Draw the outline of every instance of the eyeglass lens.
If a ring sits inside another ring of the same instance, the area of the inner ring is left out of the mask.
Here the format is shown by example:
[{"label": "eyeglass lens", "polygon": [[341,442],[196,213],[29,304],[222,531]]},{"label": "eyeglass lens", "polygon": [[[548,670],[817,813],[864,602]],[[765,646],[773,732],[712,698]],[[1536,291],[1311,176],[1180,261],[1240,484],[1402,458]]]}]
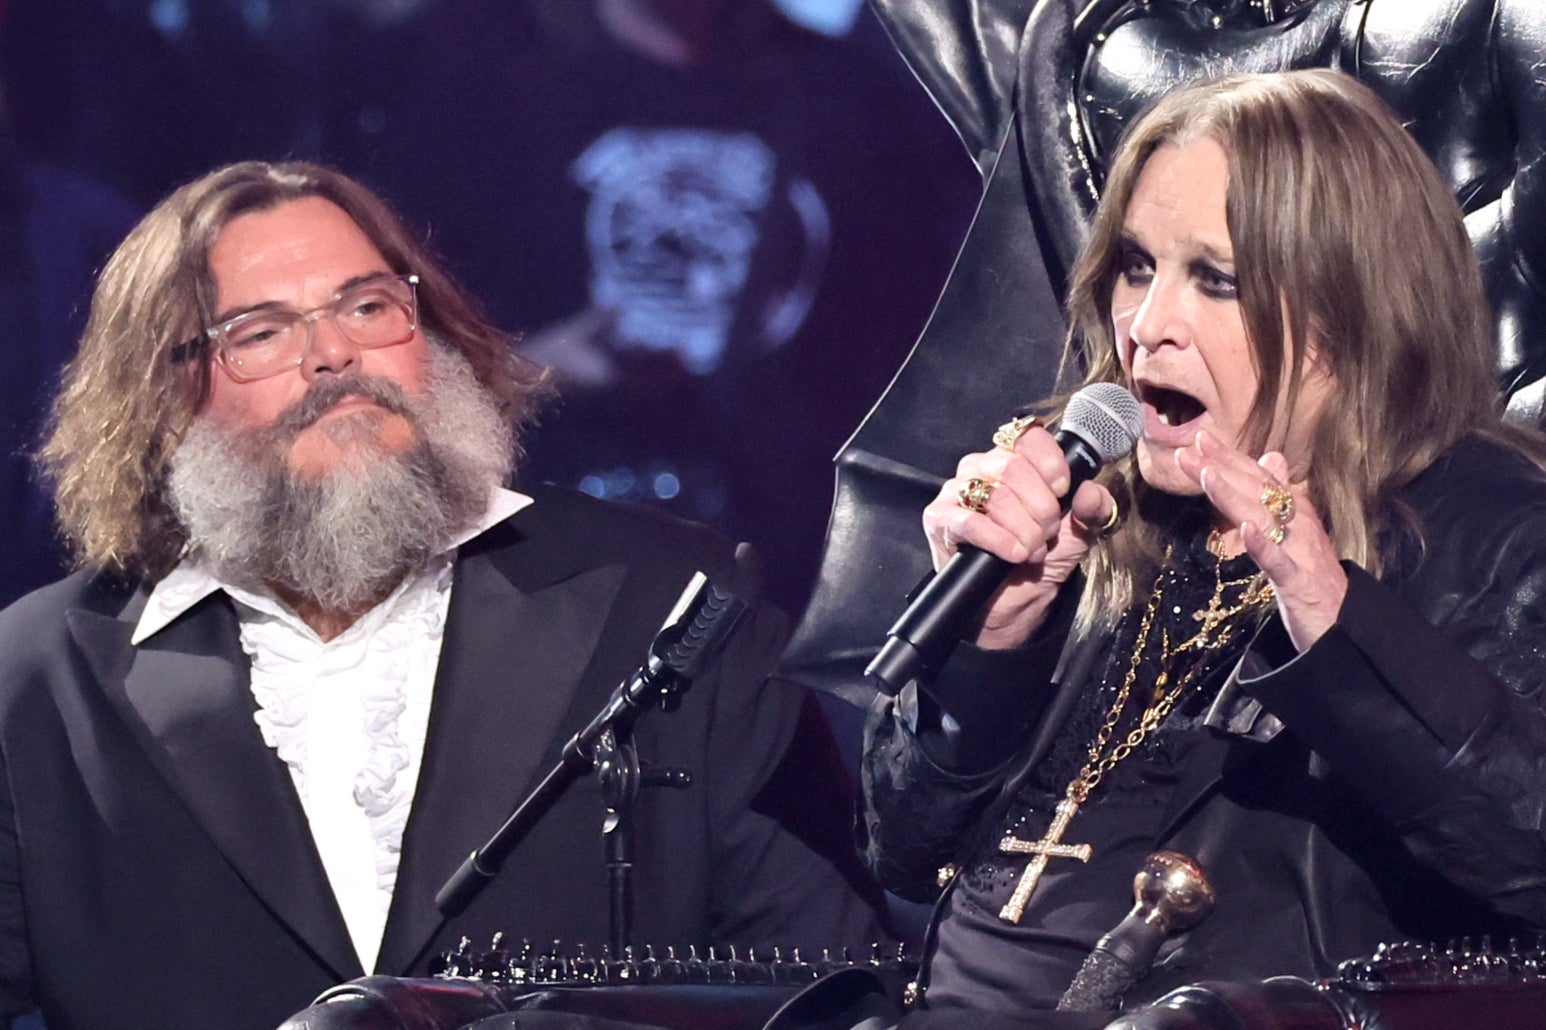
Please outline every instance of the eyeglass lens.
[{"label": "eyeglass lens", "polygon": [[291,309],[265,310],[244,314],[224,324],[219,330],[224,360],[234,373],[247,377],[262,377],[299,364],[308,345],[313,321],[326,316],[347,339],[361,348],[374,348],[405,342],[415,330],[415,296],[412,284],[399,278],[384,278],[361,283],[342,292],[328,305],[305,313]]}]

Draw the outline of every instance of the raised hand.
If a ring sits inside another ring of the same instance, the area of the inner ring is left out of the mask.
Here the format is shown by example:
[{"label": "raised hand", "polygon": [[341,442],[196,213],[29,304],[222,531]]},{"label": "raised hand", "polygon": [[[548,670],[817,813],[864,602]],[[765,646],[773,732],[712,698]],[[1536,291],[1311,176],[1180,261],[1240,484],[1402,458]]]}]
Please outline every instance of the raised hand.
[{"label": "raised hand", "polygon": [[[1203,430],[1192,445],[1176,451],[1176,465],[1200,487],[1220,517],[1220,525],[1231,527],[1224,535],[1226,547],[1238,541],[1234,549],[1244,549],[1273,584],[1279,609],[1294,646],[1302,653],[1334,624],[1347,590],[1347,577],[1339,562],[1336,549],[1310,497],[1306,480],[1291,481],[1288,463],[1281,452],[1268,452],[1257,461]],[[1291,501],[1284,502],[1278,490],[1286,490]]]}]

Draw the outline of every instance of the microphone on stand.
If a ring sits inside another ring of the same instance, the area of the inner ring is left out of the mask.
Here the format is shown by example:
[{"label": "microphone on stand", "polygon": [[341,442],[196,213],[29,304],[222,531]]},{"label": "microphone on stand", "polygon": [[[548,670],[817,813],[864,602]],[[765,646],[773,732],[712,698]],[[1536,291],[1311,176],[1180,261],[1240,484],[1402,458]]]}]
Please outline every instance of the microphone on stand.
[{"label": "microphone on stand", "polygon": [[1196,925],[1211,912],[1217,897],[1202,871],[1191,858],[1176,852],[1164,851],[1149,855],[1134,878],[1135,905],[1128,915],[1096,944],[1057,1006],[1059,1011],[1118,1012],[1123,995],[1146,976],[1161,945],[1168,936]]},{"label": "microphone on stand", "polygon": [[[1011,572],[1013,564],[977,548],[964,544],[916,596],[887,634],[886,641],[864,672],[883,693],[893,695],[924,670],[936,667],[957,643],[968,621],[974,618]],[[1142,408],[1136,398],[1121,385],[1096,382],[1074,393],[1065,408],[1055,435],[1070,466],[1070,486],[1060,501],[1065,513],[1078,486],[1095,475],[1105,463],[1130,453],[1142,432]]]},{"label": "microphone on stand", "polygon": [[[599,755],[618,756],[618,741],[628,742],[636,719],[652,708],[673,709],[690,684],[721,654],[751,606],[731,589],[711,583],[703,573],[696,571],[650,645],[644,664],[614,690],[600,713],[565,743],[559,760],[488,841],[468,857],[435,895],[436,908],[447,917],[459,914],[497,874],[506,858],[580,775],[597,768]],[[642,779],[630,746],[621,763],[608,757],[611,768],[602,770],[622,779],[619,803],[625,809]],[[687,786],[691,779],[671,774],[657,785]],[[736,548],[736,567],[745,565],[748,545],[743,543]],[[621,905],[614,896],[614,940],[618,937],[616,922]],[[628,836],[624,831],[608,842]],[[609,811],[615,802],[608,797]]]}]

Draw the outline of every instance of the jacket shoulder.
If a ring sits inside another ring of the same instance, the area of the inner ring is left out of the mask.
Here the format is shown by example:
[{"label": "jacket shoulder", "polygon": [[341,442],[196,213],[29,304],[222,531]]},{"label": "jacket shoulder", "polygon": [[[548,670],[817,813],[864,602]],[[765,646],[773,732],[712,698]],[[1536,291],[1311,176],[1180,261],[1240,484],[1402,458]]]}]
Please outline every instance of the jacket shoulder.
[{"label": "jacket shoulder", "polygon": [[65,629],[65,612],[73,610],[84,610],[110,616],[119,615],[139,591],[137,585],[121,578],[90,569],[83,569],[23,596],[0,612],[0,662],[15,654],[52,644]]},{"label": "jacket shoulder", "polygon": [[[552,570],[618,564],[635,567],[675,568],[691,564],[712,576],[733,574],[738,564],[735,544],[714,530],[651,508],[593,498],[581,492],[545,485],[530,491],[534,503],[479,539],[480,547],[501,548],[522,544],[533,553],[530,558]],[[744,566],[751,557],[743,554],[740,564]]]},{"label": "jacket shoulder", "polygon": [[16,706],[27,704],[27,699],[52,694],[60,684],[77,681],[80,650],[71,629],[71,614],[85,612],[111,619],[122,617],[136,599],[144,596],[133,584],[85,569],[24,596],[0,612],[0,734],[11,725]]},{"label": "jacket shoulder", "polygon": [[1500,551],[1546,551],[1546,470],[1520,451],[1492,440],[1470,435],[1445,452],[1404,491],[1404,497],[1418,515],[1425,547],[1431,550],[1435,544],[1451,549],[1461,548],[1475,558]]}]

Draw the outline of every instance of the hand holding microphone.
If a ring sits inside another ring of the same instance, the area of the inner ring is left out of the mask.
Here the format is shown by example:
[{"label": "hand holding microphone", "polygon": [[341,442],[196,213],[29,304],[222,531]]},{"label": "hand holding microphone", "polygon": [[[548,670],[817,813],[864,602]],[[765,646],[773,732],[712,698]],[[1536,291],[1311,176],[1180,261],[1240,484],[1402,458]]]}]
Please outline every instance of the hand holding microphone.
[{"label": "hand holding microphone", "polygon": [[941,662],[991,597],[998,593],[976,639],[984,647],[1012,647],[1024,641],[1039,625],[1057,592],[1109,521],[1115,523],[1115,499],[1098,485],[1084,486],[1105,463],[1130,452],[1142,430],[1141,408],[1135,398],[1119,384],[1101,383],[1084,388],[1070,399],[1055,435],[1025,418],[1000,428],[993,451],[967,455],[924,513],[924,525],[938,571],[891,629],[879,654],[865,672],[890,694],[923,671]]}]

